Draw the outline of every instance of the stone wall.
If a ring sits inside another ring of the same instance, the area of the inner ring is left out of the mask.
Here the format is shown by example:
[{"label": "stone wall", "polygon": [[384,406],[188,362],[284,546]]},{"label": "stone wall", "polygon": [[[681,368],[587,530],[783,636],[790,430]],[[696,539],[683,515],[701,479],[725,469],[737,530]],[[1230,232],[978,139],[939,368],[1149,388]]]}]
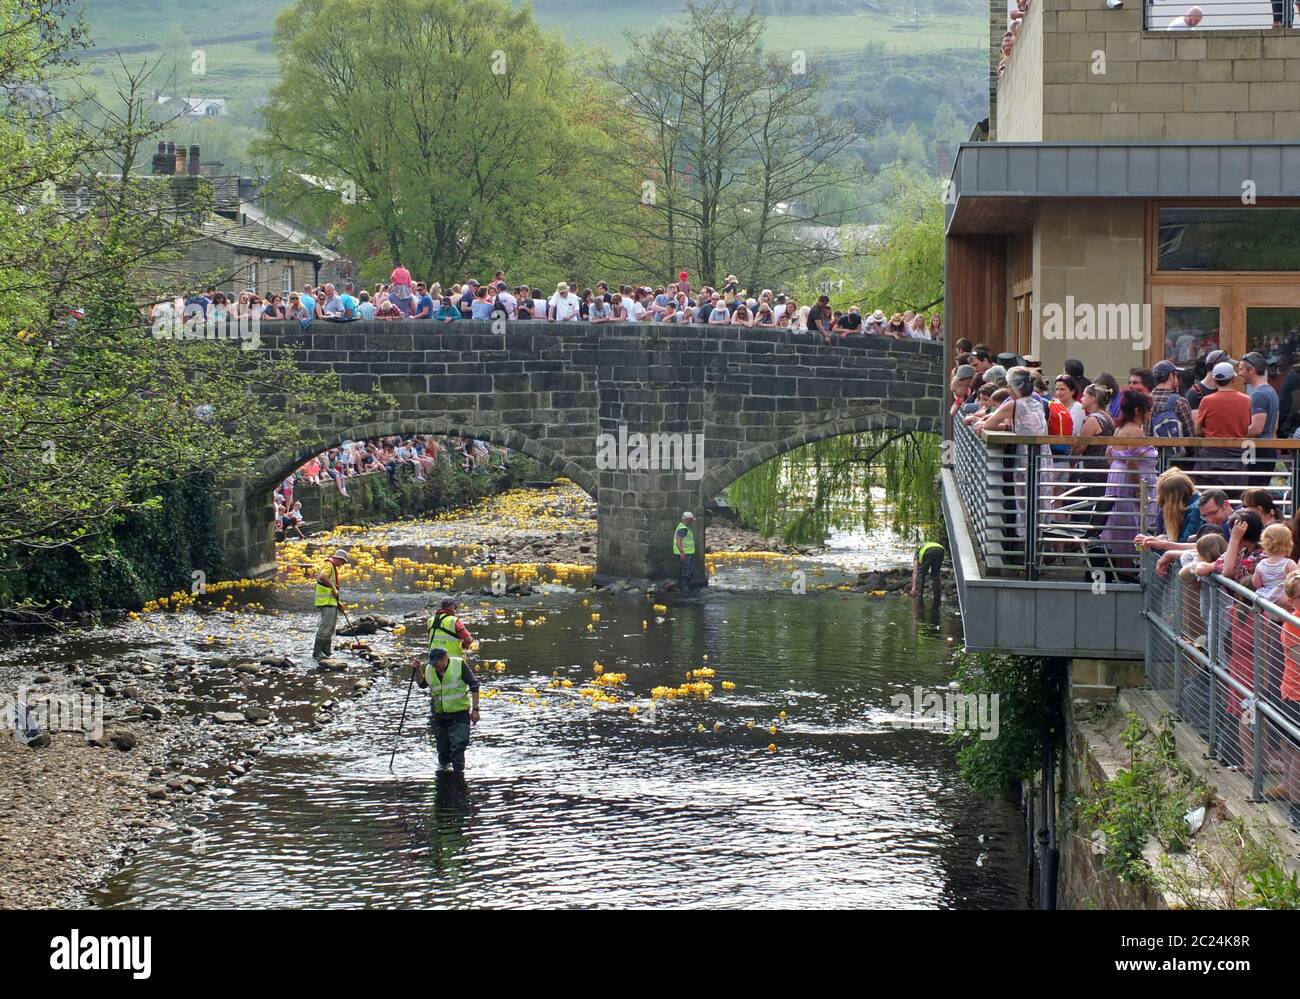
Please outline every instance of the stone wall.
[{"label": "stone wall", "polygon": [[[1003,77],[998,83],[998,141],[1041,141],[1043,137],[1043,9],[1041,3],[1033,3],[1026,15]],[[1000,39],[1007,26],[1006,3],[995,3],[994,10],[1001,14],[1001,29],[998,33],[998,50],[993,64],[995,76],[997,61],[1001,58]]]},{"label": "stone wall", "polygon": [[[417,432],[479,437],[523,452],[589,491],[598,504],[598,574],[658,578],[676,574],[669,539],[682,509],[696,510],[747,470],[789,449],[829,437],[883,427],[940,432],[945,383],[941,345],[868,336],[833,345],[785,331],[725,327],[511,323],[495,333],[490,322],[316,323],[304,332],[296,323],[266,323],[259,329],[264,350],[291,350],[302,369],[337,374],[343,387],[363,393],[379,390],[393,396],[396,404],[365,425],[348,427],[322,412],[313,443],[297,452],[269,456],[249,480],[232,484],[226,498],[225,546],[232,565],[252,573],[273,565],[270,492],[277,481],[312,454],[341,441]],[[598,433],[617,435],[624,425],[629,433],[703,435],[703,463],[672,468],[597,467]]]},{"label": "stone wall", "polygon": [[1103,201],[1044,201],[1039,205],[1034,248],[1034,295],[1033,342],[1046,372],[1060,372],[1067,357],[1081,359],[1088,374],[1109,370],[1123,382],[1130,368],[1141,365],[1145,357],[1141,341],[1048,339],[1041,336],[1043,308],[1051,303],[1065,307],[1068,295],[1078,304],[1140,304],[1146,301],[1144,259],[1146,202],[1131,199]]},{"label": "stone wall", "polygon": [[[1212,27],[1177,33],[1142,29],[1142,0],[1133,0],[1120,10],[1108,10],[1102,0],[1035,0],[996,96],[999,140],[1110,142],[1145,140],[1300,140],[1300,30],[1215,31]],[[1035,110],[1032,77],[1042,81],[1040,106]],[[993,9],[1005,9],[1005,0],[992,0]],[[1041,29],[1030,23],[1036,11],[1041,18]],[[1038,71],[1021,64],[1040,60]],[[1035,50],[1040,29],[1041,52]]]}]

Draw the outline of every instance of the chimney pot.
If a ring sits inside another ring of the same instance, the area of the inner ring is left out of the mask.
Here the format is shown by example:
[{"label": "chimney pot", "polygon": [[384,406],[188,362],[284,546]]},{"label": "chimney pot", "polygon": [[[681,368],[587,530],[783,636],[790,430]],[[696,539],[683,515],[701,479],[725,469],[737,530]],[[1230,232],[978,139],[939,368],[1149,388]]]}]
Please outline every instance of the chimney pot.
[{"label": "chimney pot", "polygon": [[191,145],[189,148],[189,156],[188,171],[190,175],[200,175],[200,145]]}]

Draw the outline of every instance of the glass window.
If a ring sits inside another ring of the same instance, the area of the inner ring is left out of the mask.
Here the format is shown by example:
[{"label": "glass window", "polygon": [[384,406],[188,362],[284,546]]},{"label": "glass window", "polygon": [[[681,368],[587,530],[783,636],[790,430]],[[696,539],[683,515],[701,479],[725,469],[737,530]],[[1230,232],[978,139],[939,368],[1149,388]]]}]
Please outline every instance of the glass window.
[{"label": "glass window", "polygon": [[1165,307],[1164,312],[1164,344],[1162,356],[1180,367],[1190,368],[1211,351],[1220,348],[1220,315],[1218,307]]},{"label": "glass window", "polygon": [[1162,271],[1300,271],[1300,208],[1256,207],[1235,208],[1163,207],[1158,210],[1159,232],[1158,269]]},{"label": "glass window", "polygon": [[1246,347],[1248,352],[1253,351],[1263,354],[1268,362],[1268,377],[1279,398],[1278,436],[1291,436],[1300,420],[1300,321],[1300,308],[1274,307],[1249,307],[1246,311]]}]

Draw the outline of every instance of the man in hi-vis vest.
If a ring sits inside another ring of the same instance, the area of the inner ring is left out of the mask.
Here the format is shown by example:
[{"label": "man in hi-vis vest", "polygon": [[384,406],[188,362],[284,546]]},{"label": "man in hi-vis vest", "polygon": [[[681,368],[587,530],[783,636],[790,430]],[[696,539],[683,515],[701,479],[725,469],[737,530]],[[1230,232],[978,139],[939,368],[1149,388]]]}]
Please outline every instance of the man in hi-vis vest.
[{"label": "man in hi-vis vest", "polygon": [[694,575],[696,547],[693,529],[694,517],[692,512],[684,511],[674,532],[672,545],[674,554],[679,560],[679,583],[685,590],[694,587]]},{"label": "man in hi-vis vest", "polygon": [[429,688],[431,693],[430,728],[434,737],[438,760],[438,770],[442,773],[463,773],[465,766],[465,754],[470,738],[470,725],[479,723],[480,684],[472,670],[461,657],[452,657],[442,646],[431,646],[427,665],[422,673],[416,672],[416,678],[421,688]]},{"label": "man in hi-vis vest", "polygon": [[464,658],[473,645],[473,638],[457,614],[458,604],[454,598],[448,597],[442,600],[428,627],[428,661],[421,675],[419,659],[413,658],[412,663],[420,688],[431,688],[431,705],[430,726],[438,753],[440,772],[463,772],[465,751],[470,737],[470,724],[479,722],[479,682]]},{"label": "man in hi-vis vest", "polygon": [[932,576],[935,597],[938,601],[942,596],[941,581],[941,571],[945,556],[945,550],[942,545],[928,540],[920,546],[915,553],[911,585],[908,592],[911,597],[919,596],[928,573]]},{"label": "man in hi-vis vest", "polygon": [[315,589],[315,605],[320,615],[320,619],[312,657],[317,660],[330,657],[332,653],[332,641],[341,604],[339,588],[339,566],[350,562],[344,549],[338,549],[326,562],[317,577]]}]

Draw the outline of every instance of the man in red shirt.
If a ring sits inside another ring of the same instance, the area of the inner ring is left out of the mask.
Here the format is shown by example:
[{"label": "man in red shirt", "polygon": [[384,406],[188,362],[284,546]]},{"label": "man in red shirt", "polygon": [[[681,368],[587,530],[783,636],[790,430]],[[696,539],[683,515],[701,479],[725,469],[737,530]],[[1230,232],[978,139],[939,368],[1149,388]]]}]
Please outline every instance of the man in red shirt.
[{"label": "man in red shirt", "polygon": [[[1241,439],[1249,437],[1251,417],[1250,398],[1232,385],[1237,373],[1230,361],[1221,361],[1213,367],[1211,374],[1216,386],[1216,392],[1204,397],[1195,412],[1197,434],[1206,438]],[[1208,448],[1198,450],[1198,465],[1202,473],[1197,476],[1198,484],[1203,486],[1213,484],[1228,487],[1238,484],[1241,477],[1223,473],[1250,471],[1250,466],[1243,464],[1244,451],[1239,447]],[[1240,483],[1248,486],[1248,480]]]}]

